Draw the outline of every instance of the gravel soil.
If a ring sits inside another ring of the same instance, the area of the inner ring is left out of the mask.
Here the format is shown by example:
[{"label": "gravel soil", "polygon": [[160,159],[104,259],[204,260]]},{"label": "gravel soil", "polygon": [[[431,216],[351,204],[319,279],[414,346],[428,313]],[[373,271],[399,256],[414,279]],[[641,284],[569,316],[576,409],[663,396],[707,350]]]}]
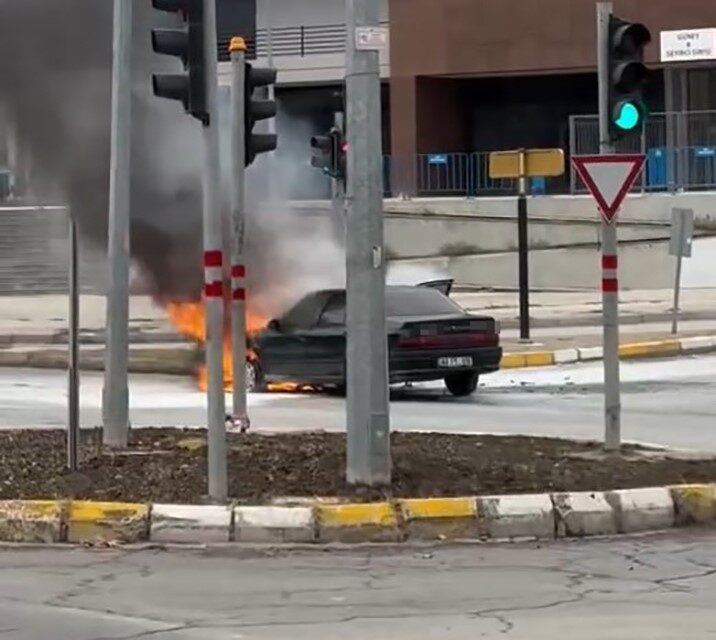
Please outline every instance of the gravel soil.
[{"label": "gravel soil", "polygon": [[[640,456],[637,447],[625,447],[623,456],[599,456],[599,444],[542,438],[405,433],[392,433],[393,484],[382,490],[348,486],[344,479],[345,439],[342,434],[302,433],[266,436],[234,434],[228,436],[229,493],[232,499],[246,503],[266,503],[280,497],[335,496],[365,501],[386,497],[415,497],[615,489],[716,480],[716,460],[688,460]],[[97,432],[82,432],[81,469],[73,474],[65,469],[65,434],[61,431],[20,430],[0,432],[0,499],[32,499],[66,497],[100,500],[176,503],[201,503],[206,501],[206,433],[198,430],[146,429],[132,431],[129,450],[118,454],[102,450]]]}]

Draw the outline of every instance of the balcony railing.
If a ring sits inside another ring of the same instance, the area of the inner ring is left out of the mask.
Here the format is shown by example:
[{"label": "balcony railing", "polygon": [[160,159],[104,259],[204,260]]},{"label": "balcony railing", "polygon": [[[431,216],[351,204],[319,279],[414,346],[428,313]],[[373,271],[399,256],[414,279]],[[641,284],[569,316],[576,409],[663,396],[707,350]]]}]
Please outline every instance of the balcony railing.
[{"label": "balcony railing", "polygon": [[[305,57],[315,55],[343,54],[346,50],[346,24],[313,25],[306,25],[283,27],[275,27],[271,29],[271,44],[273,57]],[[258,29],[254,36],[246,38],[248,49],[247,54],[248,58],[266,57],[268,52],[268,29]],[[229,60],[228,47],[232,34],[223,34],[219,33],[219,60],[224,61]],[[380,26],[389,26],[389,22],[383,21]]]}]

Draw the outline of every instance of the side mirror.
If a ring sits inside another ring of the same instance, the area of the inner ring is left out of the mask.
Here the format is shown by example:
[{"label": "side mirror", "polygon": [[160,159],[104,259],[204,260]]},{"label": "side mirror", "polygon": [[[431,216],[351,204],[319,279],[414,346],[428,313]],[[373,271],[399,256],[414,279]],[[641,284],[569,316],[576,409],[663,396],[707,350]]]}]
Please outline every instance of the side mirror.
[{"label": "side mirror", "polygon": [[280,332],[281,330],[280,324],[279,320],[275,319],[273,319],[268,322],[267,328],[272,331],[276,332]]}]

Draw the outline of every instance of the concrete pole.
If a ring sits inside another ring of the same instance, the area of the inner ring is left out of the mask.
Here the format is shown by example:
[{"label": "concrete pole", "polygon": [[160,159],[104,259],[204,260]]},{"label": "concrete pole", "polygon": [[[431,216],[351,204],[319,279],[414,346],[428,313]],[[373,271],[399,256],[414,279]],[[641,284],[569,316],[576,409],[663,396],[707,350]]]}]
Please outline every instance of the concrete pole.
[{"label": "concrete pole", "polygon": [[[609,451],[618,451],[621,445],[621,424],[619,340],[618,291],[618,242],[615,216],[611,224],[602,219],[602,272],[603,329],[604,386],[605,398],[605,449]],[[600,154],[614,153],[614,148],[609,139],[609,105],[608,101],[609,71],[608,65],[609,47],[609,19],[612,13],[612,2],[598,2],[597,8],[598,81]]]},{"label": "concrete pole", "polygon": [[207,394],[208,450],[208,483],[209,497],[216,502],[224,502],[227,497],[226,424],[223,365],[223,324],[224,316],[223,281],[223,254],[222,221],[219,204],[220,178],[219,124],[218,111],[218,57],[215,0],[204,0],[206,91],[208,122],[203,126],[204,148],[205,153],[203,180],[203,223],[205,283],[204,292],[206,316],[206,363],[208,380]]},{"label": "concrete pole", "polygon": [[379,52],[375,50],[357,50],[356,45],[356,28],[379,26],[379,0],[346,0],[347,16],[347,71],[346,75],[348,154],[347,277],[347,481],[352,484],[380,485],[390,483],[391,474],[387,347],[385,308],[385,266],[383,242],[381,112]]},{"label": "concrete pole", "polygon": [[79,297],[77,231],[73,213],[69,210],[68,215],[69,265],[68,277],[69,291],[69,313],[68,342],[69,346],[68,359],[68,415],[67,438],[67,468],[72,471],[76,471],[78,467],[79,413]]},{"label": "concrete pole", "polygon": [[110,176],[108,239],[108,255],[109,273],[106,303],[106,339],[103,408],[104,444],[111,448],[123,448],[127,446],[129,422],[128,369],[129,276],[130,268],[130,197],[131,147],[131,108],[132,104],[131,63],[132,0],[114,0],[114,21]]},{"label": "concrete pole", "polygon": [[232,38],[230,48],[232,74],[231,97],[231,252],[231,276],[232,296],[231,307],[233,390],[233,423],[243,431],[249,428],[246,387],[246,269],[244,253],[245,239],[245,154],[246,150],[245,129],[245,43],[242,38]]}]

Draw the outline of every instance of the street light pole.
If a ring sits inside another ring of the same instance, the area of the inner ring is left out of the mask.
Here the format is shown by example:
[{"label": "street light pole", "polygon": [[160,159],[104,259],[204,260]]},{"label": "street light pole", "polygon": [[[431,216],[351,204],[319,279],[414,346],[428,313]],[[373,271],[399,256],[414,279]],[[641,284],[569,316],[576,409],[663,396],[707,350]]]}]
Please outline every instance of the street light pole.
[{"label": "street light pole", "polygon": [[247,410],[246,375],[246,303],[245,226],[245,160],[246,156],[245,121],[245,57],[246,45],[243,38],[236,37],[231,40],[230,51],[232,74],[231,97],[231,282],[232,289],[231,306],[233,390],[233,421],[243,432],[249,428],[249,420]]},{"label": "street light pole", "polygon": [[366,28],[379,29],[380,0],[346,0],[347,28],[347,67],[346,80],[348,152],[348,203],[346,260],[347,282],[347,481],[352,484],[380,485],[390,483],[391,475],[387,348],[385,308],[385,260],[383,243],[381,109],[379,51],[362,46],[358,48],[358,32],[367,33]]},{"label": "street light pole", "polygon": [[114,0],[114,21],[111,134],[110,185],[108,235],[108,257],[109,271],[106,304],[106,342],[103,405],[104,443],[111,448],[123,448],[127,446],[129,422],[128,371],[129,273],[130,267],[130,182],[131,160],[131,58],[132,0]]}]

